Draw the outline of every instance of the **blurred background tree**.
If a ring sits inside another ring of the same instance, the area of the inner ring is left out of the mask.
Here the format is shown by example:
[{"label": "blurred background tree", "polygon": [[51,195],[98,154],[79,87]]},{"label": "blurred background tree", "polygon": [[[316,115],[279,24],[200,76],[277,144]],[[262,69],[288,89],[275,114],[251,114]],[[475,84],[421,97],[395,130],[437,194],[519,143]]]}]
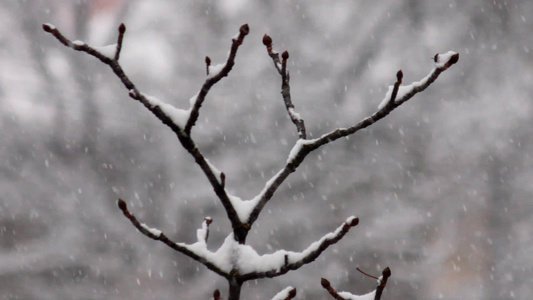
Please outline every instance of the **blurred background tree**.
[{"label": "blurred background tree", "polygon": [[246,299],[265,299],[289,284],[298,288],[298,299],[322,299],[326,296],[318,281],[323,276],[333,280],[340,290],[371,290],[375,284],[354,270],[357,265],[377,274],[388,264],[394,271],[384,298],[415,299],[524,299],[533,292],[531,286],[533,237],[530,128],[533,123],[531,107],[533,4],[528,1],[381,1],[340,1],[324,4],[301,1],[246,2],[242,1],[5,1],[1,5],[0,74],[0,154],[4,163],[0,165],[0,297],[9,299],[205,299],[224,282],[194,262],[136,233],[115,206],[118,196],[131,200],[139,217],[181,241],[194,241],[195,231],[205,216],[212,215],[211,242],[218,246],[231,228],[208,183],[172,134],[125,93],[114,76],[95,59],[65,50],[40,29],[43,22],[55,23],[69,36],[96,45],[113,44],[117,25],[123,22],[129,26],[121,59],[126,70],[145,91],[182,108],[204,81],[206,54],[219,63],[225,58],[229,39],[243,23],[249,23],[252,30],[231,74],[210,92],[194,135],[206,156],[227,173],[227,187],[244,199],[255,195],[269,176],[280,168],[297,137],[279,96],[279,80],[260,41],[265,32],[275,37],[276,48],[290,50],[293,101],[306,121],[309,135],[317,137],[335,127],[346,126],[375,110],[400,67],[406,84],[425,75],[433,54],[451,49],[461,53],[461,62],[427,91],[372,128],[313,154],[277,193],[247,239],[263,254],[279,249],[300,250],[350,215],[359,215],[361,223],[350,235],[312,264],[279,278],[250,284],[242,291]]}]

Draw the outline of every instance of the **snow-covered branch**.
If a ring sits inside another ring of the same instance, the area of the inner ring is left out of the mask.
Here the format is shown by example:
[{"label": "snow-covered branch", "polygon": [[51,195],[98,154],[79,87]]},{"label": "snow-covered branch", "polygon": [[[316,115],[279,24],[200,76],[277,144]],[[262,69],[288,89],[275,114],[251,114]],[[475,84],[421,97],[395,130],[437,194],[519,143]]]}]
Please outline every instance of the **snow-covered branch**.
[{"label": "snow-covered branch", "polygon": [[[375,290],[363,295],[355,295],[351,293],[347,292],[338,292],[333,288],[328,280],[324,278],[321,278],[321,284],[323,288],[327,290],[332,297],[337,300],[380,300],[384,289],[385,289],[388,278],[391,276],[391,271],[389,267],[387,267],[382,271],[382,275],[377,280],[377,286]],[[369,277],[375,278],[373,275]]]},{"label": "snow-covered branch", "polygon": [[223,182],[225,177],[208,162],[185,129],[190,128],[198,116],[198,111],[210,88],[223,77],[227,76],[233,65],[237,49],[249,31],[248,24],[241,26],[238,37],[234,38],[230,54],[224,67],[215,75],[206,80],[198,96],[191,98],[191,108],[187,110],[178,109],[169,104],[165,103],[154,97],[146,95],[139,90],[124,72],[119,62],[119,55],[122,48],[122,43],[126,28],[124,24],[119,25],[119,34],[116,45],[103,47],[92,47],[81,41],[70,41],[52,24],[43,24],[43,29],[52,35],[64,45],[78,51],[85,52],[97,58],[111,68],[129,92],[130,97],[140,102],[175,133],[182,145],[194,158],[208,179],[226,211],[235,233],[235,238],[241,242],[245,240],[249,227],[241,222],[224,189]]},{"label": "snow-covered branch", "polygon": [[[151,239],[159,241],[165,244],[171,248],[201,263],[214,272],[224,277],[228,278],[229,276],[228,272],[226,272],[214,263],[205,257],[197,254],[194,250],[194,248],[189,245],[181,243],[177,243],[169,239],[160,229],[152,228],[143,223],[140,223],[134,215],[130,213],[124,200],[120,199],[118,201],[118,206],[121,210],[126,218],[128,218],[133,225],[143,234]],[[207,236],[205,234],[204,246],[207,239]],[[207,218],[204,222],[204,224],[207,224]],[[199,244],[197,243],[192,245]]]},{"label": "snow-covered branch", "polygon": [[281,54],[282,58],[281,63],[279,57],[279,53],[273,50],[272,43],[272,39],[269,35],[265,34],[263,38],[263,43],[265,46],[269,55],[273,61],[275,67],[278,72],[281,76],[282,81],[281,92],[285,105],[287,111],[291,120],[295,125],[300,139],[306,139],[306,132],[304,120],[301,117],[296,111],[291,99],[290,86],[290,77],[289,73],[287,69],[287,61],[289,57],[289,52],[285,51]]},{"label": "snow-covered branch", "polygon": [[283,250],[279,250],[272,254],[268,254],[260,256],[251,252],[245,257],[246,265],[239,266],[239,270],[243,271],[240,277],[243,281],[251,280],[261,278],[270,278],[282,275],[292,270],[296,270],[304,265],[314,261],[318,256],[330,246],[341,240],[350,229],[359,223],[359,219],[354,217],[350,217],[340,226],[336,230],[325,235],[320,239],[313,243],[302,252],[295,252]]},{"label": "snow-covered branch", "polygon": [[185,133],[190,134],[192,128],[195,124],[199,115],[199,110],[205,99],[211,87],[224,77],[226,77],[234,66],[236,54],[239,47],[250,30],[248,24],[245,24],[240,27],[239,32],[232,40],[232,44],[230,52],[225,63],[214,66],[211,66],[211,59],[206,56],[206,69],[208,77],[204,83],[196,99],[191,111],[190,117],[185,127]]},{"label": "snow-covered branch", "polygon": [[[423,91],[436,80],[441,73],[457,62],[460,54],[450,51],[444,54],[437,54],[435,57],[435,68],[425,77],[419,81],[410,84],[406,86],[401,85],[403,74],[401,70],[396,73],[397,80],[395,84],[391,87],[375,113],[365,118],[353,126],[346,128],[338,128],[316,139],[310,140],[298,140],[290,153],[285,166],[268,181],[262,191],[252,200],[256,203],[251,211],[248,223],[253,224],[266,204],[271,198],[280,185],[289,175],[295,171],[309,153],[324,145],[343,137],[353,134],[371,125],[384,118],[396,108],[410,99],[418,93]],[[277,66],[276,60],[274,59],[276,66]]]}]

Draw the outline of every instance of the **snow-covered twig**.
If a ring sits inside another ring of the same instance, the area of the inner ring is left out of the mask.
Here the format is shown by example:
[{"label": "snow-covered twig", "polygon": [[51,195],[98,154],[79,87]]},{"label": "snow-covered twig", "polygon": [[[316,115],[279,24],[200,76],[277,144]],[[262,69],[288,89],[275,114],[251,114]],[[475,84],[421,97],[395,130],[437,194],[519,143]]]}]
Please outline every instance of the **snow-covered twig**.
[{"label": "snow-covered twig", "polygon": [[[348,292],[338,292],[333,288],[332,288],[330,283],[326,278],[321,278],[321,284],[323,288],[327,290],[332,297],[337,300],[380,300],[384,289],[385,289],[388,278],[392,275],[389,267],[387,267],[382,271],[382,275],[377,280],[378,285],[376,289],[364,295],[355,295]],[[367,274],[363,272],[358,269],[359,271],[368,276],[376,279],[376,277]]]},{"label": "snow-covered twig", "polygon": [[214,272],[228,279],[230,276],[229,274],[221,269],[215,264],[204,257],[199,255],[195,252],[190,249],[187,245],[181,243],[177,243],[171,240],[160,230],[153,228],[151,228],[144,224],[139,222],[135,216],[128,211],[127,205],[125,201],[119,198],[118,202],[118,206],[121,210],[126,218],[143,234],[151,239],[159,241],[165,244],[171,248],[203,264],[209,269]]},{"label": "snow-covered twig", "polygon": [[[228,74],[234,64],[234,60],[237,49],[249,31],[248,24],[241,26],[239,36],[233,40],[232,50],[225,66],[219,74],[206,81],[201,91],[197,97],[193,97],[194,103],[191,109],[190,116],[184,126],[180,120],[184,119],[183,115],[184,111],[172,107],[168,104],[162,102],[158,102],[155,98],[147,96],[139,90],[125,73],[118,61],[126,28],[124,24],[119,25],[119,35],[117,40],[115,56],[105,55],[94,48],[81,41],[72,42],[64,36],[61,33],[53,24],[43,24],[43,30],[51,34],[62,44],[75,50],[85,52],[97,58],[105,64],[109,66],[129,92],[130,97],[140,102],[150,111],[163,123],[169,127],[176,135],[184,148],[193,156],[195,161],[200,167],[208,179],[226,211],[235,233],[235,237],[239,242],[244,242],[249,226],[240,222],[238,216],[227,195],[223,185],[219,181],[220,174],[215,174],[211,167],[188,133],[183,127],[190,129],[197,117],[198,110],[210,87]],[[176,118],[177,114],[181,117]]]},{"label": "snow-covered twig", "polygon": [[271,300],[290,300],[297,296],[297,292],[295,287],[289,286],[274,296]]},{"label": "snow-covered twig", "polygon": [[248,24],[245,24],[240,27],[239,32],[236,38],[232,39],[232,46],[226,62],[222,64],[214,71],[214,67],[210,66],[211,62],[210,58],[206,56],[206,70],[208,77],[204,83],[193,106],[189,119],[184,129],[187,134],[190,134],[192,128],[195,124],[199,115],[199,110],[205,99],[211,87],[223,78],[227,76],[235,64],[235,59],[237,51],[240,45],[242,45],[244,38],[250,31]]},{"label": "snow-covered twig", "polygon": [[240,278],[244,281],[267,277],[270,278],[282,275],[292,270],[296,270],[304,265],[314,261],[318,256],[330,246],[341,240],[350,229],[350,228],[355,226],[359,223],[359,219],[354,217],[350,217],[339,227],[333,232],[327,234],[317,241],[311,244],[308,248],[301,252],[297,253],[283,250],[268,256],[266,255],[268,258],[272,257],[273,258],[279,256],[278,254],[284,254],[284,260],[282,261],[278,260],[278,264],[272,266],[270,270],[258,271],[251,271],[240,276]]},{"label": "snow-covered twig", "polygon": [[272,39],[269,35],[265,34],[263,38],[263,43],[265,46],[269,55],[273,61],[275,67],[279,74],[281,75],[282,79],[281,93],[285,104],[286,109],[292,122],[295,124],[300,139],[306,139],[306,132],[304,120],[300,116],[296,111],[291,99],[290,86],[290,77],[289,73],[287,69],[287,61],[289,57],[289,52],[285,50],[282,54],[282,59],[280,63],[279,54],[273,50],[272,43]]},{"label": "snow-covered twig", "polygon": [[[250,215],[248,223],[253,224],[266,204],[272,197],[281,184],[290,174],[294,172],[303,161],[308,154],[322,146],[338,139],[344,137],[354,134],[360,130],[368,127],[387,116],[396,108],[410,99],[418,93],[423,91],[435,81],[441,73],[457,62],[460,54],[449,51],[446,56],[442,56],[428,76],[419,81],[406,86],[401,86],[403,74],[400,70],[397,74],[397,80],[394,86],[386,96],[387,101],[373,114],[365,118],[353,126],[346,128],[338,128],[318,138],[301,145],[295,154],[292,150],[290,155],[292,159],[287,160],[287,164],[268,181],[264,188],[255,198],[257,203]],[[442,58],[442,57],[449,59],[444,63]]]}]

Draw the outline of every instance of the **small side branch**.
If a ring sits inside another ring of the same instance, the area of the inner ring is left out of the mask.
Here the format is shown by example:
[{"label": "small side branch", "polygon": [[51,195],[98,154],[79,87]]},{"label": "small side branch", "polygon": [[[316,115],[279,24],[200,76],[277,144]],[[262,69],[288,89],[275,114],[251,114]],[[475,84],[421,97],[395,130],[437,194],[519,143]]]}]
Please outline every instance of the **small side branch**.
[{"label": "small side branch", "polygon": [[282,263],[271,270],[260,272],[253,272],[241,275],[241,281],[252,280],[262,278],[270,278],[282,275],[292,270],[296,270],[304,265],[314,261],[317,257],[331,245],[335,244],[343,238],[350,229],[350,228],[358,225],[359,219],[354,217],[350,217],[339,227],[334,231],[336,232],[328,233],[319,240],[310,245],[307,249],[300,253],[287,252],[284,257],[284,259]]},{"label": "small side branch", "polygon": [[[234,230],[236,239],[240,242],[244,242],[249,228],[246,224],[241,223],[236,212],[229,199],[223,185],[219,181],[218,174],[215,175],[204,156],[199,150],[189,134],[182,129],[191,124],[191,117],[187,118],[183,125],[175,120],[183,119],[175,114],[183,115],[184,111],[179,110],[167,104],[161,103],[153,97],[150,97],[140,92],[123,70],[118,61],[126,28],[125,24],[121,24],[118,29],[119,33],[117,40],[117,44],[104,47],[92,47],[81,41],[71,41],[61,34],[61,33],[54,25],[48,24],[43,24],[43,30],[53,35],[60,43],[77,51],[81,51],[95,57],[110,67],[126,88],[128,89],[130,97],[140,102],[162,122],[170,128],[177,136],[183,147],[191,154],[206,176],[224,207]],[[196,100],[190,116],[195,112],[197,118],[199,108],[209,88],[229,73],[234,63],[234,59],[239,45],[241,45],[245,35],[250,31],[246,24],[241,27],[238,38],[233,40],[233,44],[228,61],[223,69],[216,75],[206,81],[198,97],[200,101]]]},{"label": "small side branch", "polygon": [[281,76],[282,80],[281,92],[285,105],[286,109],[291,120],[297,128],[299,139],[306,139],[306,132],[304,120],[300,116],[296,111],[291,99],[290,86],[290,77],[289,73],[287,69],[287,63],[289,56],[289,51],[284,51],[281,56],[282,57],[281,61],[277,52],[273,50],[272,43],[272,38],[266,34],[265,34],[263,38],[263,43],[265,46],[269,55],[273,61],[275,67],[278,72]]},{"label": "small side branch", "polygon": [[218,267],[213,263],[195,253],[186,247],[171,240],[161,231],[155,228],[151,228],[144,224],[139,222],[135,216],[128,210],[127,205],[125,201],[119,198],[118,202],[118,206],[121,210],[126,218],[144,235],[154,240],[159,241],[163,243],[174,250],[179,252],[203,264],[209,269],[214,272],[228,279],[229,274],[225,272]]},{"label": "small side branch", "polygon": [[[272,197],[275,192],[287,177],[296,170],[308,154],[322,146],[343,137],[351,135],[359,131],[372,125],[385,117],[402,104],[409,100],[417,94],[423,91],[433,83],[441,73],[459,61],[459,54],[451,51],[445,54],[437,55],[435,67],[426,77],[421,80],[406,86],[401,85],[403,74],[401,70],[396,73],[397,80],[393,87],[390,88],[384,100],[376,112],[350,127],[346,128],[338,128],[313,140],[305,140],[300,146],[295,153],[291,153],[286,165],[267,182],[263,190],[256,196],[257,202],[249,217],[248,224],[253,224],[266,204]],[[276,53],[272,52],[272,56],[276,66],[279,59]]]},{"label": "small side branch", "polygon": [[250,30],[248,24],[245,24],[240,27],[237,38],[232,39],[232,45],[227,60],[221,70],[211,74],[210,68],[211,60],[208,56],[205,60],[206,64],[206,72],[209,77],[204,83],[192,107],[191,113],[184,130],[186,134],[190,135],[191,129],[195,124],[199,116],[199,111],[210,89],[214,85],[224,77],[228,75],[235,63],[235,59],[239,46],[242,45],[244,39]]}]

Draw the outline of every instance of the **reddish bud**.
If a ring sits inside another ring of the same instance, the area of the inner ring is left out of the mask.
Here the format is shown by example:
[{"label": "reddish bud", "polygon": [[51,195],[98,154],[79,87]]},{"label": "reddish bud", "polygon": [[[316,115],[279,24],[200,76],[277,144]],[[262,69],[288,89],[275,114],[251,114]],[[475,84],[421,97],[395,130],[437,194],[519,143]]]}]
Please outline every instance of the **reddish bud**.
[{"label": "reddish bud", "polygon": [[383,277],[386,278],[390,277],[391,275],[391,271],[389,267],[386,267],[382,272]]},{"label": "reddish bud", "polygon": [[208,66],[209,65],[211,64],[211,60],[207,55],[205,58],[205,62]]},{"label": "reddish bud", "polygon": [[262,41],[264,45],[268,47],[272,45],[272,39],[269,35],[265,34]]},{"label": "reddish bud", "polygon": [[250,30],[248,24],[245,24],[241,26],[240,29],[240,34],[244,35],[245,37],[249,32]]},{"label": "reddish bud", "polygon": [[289,57],[289,53],[288,51],[284,51],[282,54],[282,58],[285,60],[287,60]]},{"label": "reddish bud", "polygon": [[127,211],[127,205],[125,201],[121,199],[119,199],[118,202],[118,207],[123,211]]},{"label": "reddish bud", "polygon": [[353,227],[354,226],[358,225],[359,221],[359,218],[356,218],[352,219],[349,225]]},{"label": "reddish bud", "polygon": [[213,222],[212,218],[208,217],[204,219],[207,224],[208,225],[212,223]]},{"label": "reddish bud", "polygon": [[438,62],[439,54],[438,53],[434,55],[436,56],[433,57],[434,62]]},{"label": "reddish bud", "polygon": [[321,278],[321,283],[322,287],[326,289],[330,288],[330,283],[327,279],[323,278]]},{"label": "reddish bud", "polygon": [[213,294],[213,296],[214,300],[219,300],[220,298],[220,293],[218,289],[216,289]]},{"label": "reddish bud", "polygon": [[448,62],[449,65],[452,65],[458,62],[459,58],[459,53],[457,53],[451,56],[449,61]]},{"label": "reddish bud", "polygon": [[403,74],[402,70],[399,70],[396,75],[397,77],[397,81],[401,83],[402,82]]},{"label": "reddish bud", "polygon": [[296,296],[297,292],[295,288],[294,288],[288,292],[290,293],[288,294],[289,298],[290,299],[294,298]]},{"label": "reddish bud", "polygon": [[124,33],[126,30],[126,25],[125,27],[124,23],[121,23],[118,29],[119,31],[119,33],[124,34]]},{"label": "reddish bud", "polygon": [[52,28],[47,24],[43,24],[42,26],[43,30],[47,32],[51,32],[52,30]]}]

